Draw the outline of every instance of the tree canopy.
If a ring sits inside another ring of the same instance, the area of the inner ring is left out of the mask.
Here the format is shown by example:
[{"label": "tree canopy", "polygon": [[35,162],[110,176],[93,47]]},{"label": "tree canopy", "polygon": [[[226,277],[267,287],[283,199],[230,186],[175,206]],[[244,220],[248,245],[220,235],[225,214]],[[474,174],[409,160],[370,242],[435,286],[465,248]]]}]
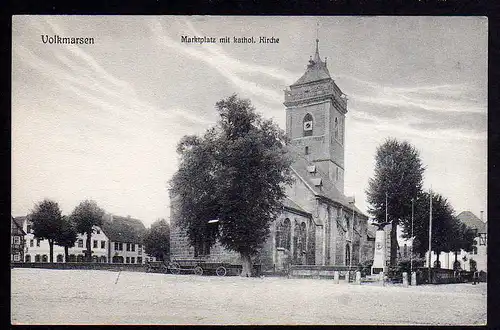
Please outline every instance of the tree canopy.
[{"label": "tree canopy", "polygon": [[71,219],[74,221],[76,232],[87,235],[86,240],[86,257],[87,261],[91,261],[92,257],[91,252],[91,238],[93,231],[93,226],[102,226],[103,221],[103,217],[105,213],[104,210],[99,207],[95,201],[89,200],[85,200],[75,207],[75,208],[71,215]]},{"label": "tree canopy", "polygon": [[149,229],[145,232],[144,238],[145,252],[150,255],[160,260],[168,260],[170,253],[170,227],[165,219],[159,219],[153,223]]},{"label": "tree canopy", "polygon": [[[211,245],[218,239],[223,246],[240,254],[243,262],[242,276],[248,276],[251,268],[251,258],[266,240],[270,232],[269,226],[277,217],[281,210],[282,202],[285,197],[285,185],[293,183],[290,169],[291,161],[286,148],[286,138],[284,133],[274,122],[262,118],[248,100],[240,99],[235,94],[215,104],[220,117],[216,126],[211,128],[202,136],[185,136],[179,143],[177,149],[181,159],[179,169],[171,181],[171,189],[175,218],[187,231],[190,243],[195,246],[202,240]],[[214,223],[207,222],[214,219],[219,219]]]},{"label": "tree canopy", "polygon": [[47,239],[49,243],[50,255],[50,262],[53,263],[53,246],[62,225],[62,215],[58,203],[49,199],[46,199],[36,205],[28,217],[32,222],[33,235],[38,238]]},{"label": "tree canopy", "polygon": [[388,220],[392,224],[391,235],[391,245],[390,264],[395,266],[397,254],[397,226],[402,218],[403,219],[411,217],[411,202],[412,198],[416,198],[422,190],[424,167],[420,158],[419,151],[409,143],[405,141],[399,141],[395,139],[387,139],[384,143],[377,148],[375,160],[376,161],[375,168],[374,177],[369,179],[367,194],[367,200],[370,205],[368,211],[375,219],[378,223],[385,222],[387,203],[387,210]]},{"label": "tree canopy", "polygon": [[69,216],[63,216],[62,219],[61,226],[57,234],[55,241],[56,244],[65,248],[65,260],[68,261],[68,249],[75,246],[75,244],[77,237],[77,232],[74,224]]}]

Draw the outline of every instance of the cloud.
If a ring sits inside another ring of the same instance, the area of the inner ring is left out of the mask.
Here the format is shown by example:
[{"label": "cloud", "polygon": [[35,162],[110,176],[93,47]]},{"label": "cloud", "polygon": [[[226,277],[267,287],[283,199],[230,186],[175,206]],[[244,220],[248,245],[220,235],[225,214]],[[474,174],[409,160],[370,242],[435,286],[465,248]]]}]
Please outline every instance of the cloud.
[{"label": "cloud", "polygon": [[[194,48],[188,44],[181,44],[171,38],[164,31],[160,22],[156,21],[151,24],[151,29],[157,42],[163,46],[170,48],[206,63],[216,70],[229,81],[238,88],[245,93],[250,93],[265,102],[275,103],[282,99],[283,95],[274,88],[264,87],[262,83],[242,78],[243,76],[257,73],[266,77],[280,80],[285,84],[293,80],[294,75],[282,70],[272,67],[263,66],[252,64],[237,60],[228,56],[221,48],[214,44],[206,45],[198,45]],[[200,35],[189,22],[185,21],[193,35]]]}]

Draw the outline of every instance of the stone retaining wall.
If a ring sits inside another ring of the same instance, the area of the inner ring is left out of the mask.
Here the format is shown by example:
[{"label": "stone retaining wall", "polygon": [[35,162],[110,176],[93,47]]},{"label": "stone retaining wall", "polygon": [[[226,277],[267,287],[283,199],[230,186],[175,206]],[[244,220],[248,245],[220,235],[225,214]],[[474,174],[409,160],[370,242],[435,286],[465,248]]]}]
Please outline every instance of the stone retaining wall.
[{"label": "stone retaining wall", "polygon": [[120,264],[98,263],[76,263],[69,262],[67,263],[11,263],[11,268],[34,268],[57,269],[92,269],[96,270],[127,271],[146,271],[146,265],[140,264]]}]

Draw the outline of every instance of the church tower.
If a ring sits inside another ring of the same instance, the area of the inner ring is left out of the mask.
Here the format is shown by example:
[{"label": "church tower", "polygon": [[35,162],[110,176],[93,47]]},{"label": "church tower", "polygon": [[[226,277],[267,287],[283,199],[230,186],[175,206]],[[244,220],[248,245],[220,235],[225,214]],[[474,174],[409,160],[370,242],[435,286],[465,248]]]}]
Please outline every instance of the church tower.
[{"label": "church tower", "polygon": [[323,62],[319,55],[319,39],[316,39],[316,47],[314,57],[310,59],[305,73],[285,91],[286,123],[286,132],[291,141],[304,155],[309,161],[314,162],[319,169],[328,174],[330,179],[340,192],[344,193],[344,162],[345,116],[347,112],[347,99],[331,77],[327,67],[326,58]]}]

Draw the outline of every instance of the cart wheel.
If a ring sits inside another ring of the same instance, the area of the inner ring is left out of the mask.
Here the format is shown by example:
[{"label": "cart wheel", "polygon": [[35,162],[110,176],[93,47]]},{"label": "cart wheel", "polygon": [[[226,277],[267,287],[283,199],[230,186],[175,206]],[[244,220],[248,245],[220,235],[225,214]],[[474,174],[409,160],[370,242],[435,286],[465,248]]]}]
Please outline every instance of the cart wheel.
[{"label": "cart wheel", "polygon": [[162,265],[161,270],[162,273],[167,273],[168,271],[168,267],[166,265]]},{"label": "cart wheel", "polygon": [[226,272],[226,268],[223,266],[219,266],[216,270],[216,271],[217,276],[225,276],[227,271]]},{"label": "cart wheel", "polygon": [[177,263],[172,263],[170,266],[170,272],[175,275],[179,274],[180,272],[180,265]]},{"label": "cart wheel", "polygon": [[147,273],[150,273],[151,271],[151,267],[147,267],[146,270]]},{"label": "cart wheel", "polygon": [[197,275],[201,275],[200,276],[203,274],[203,270],[202,267],[198,266],[197,265],[194,269],[194,273]]}]

